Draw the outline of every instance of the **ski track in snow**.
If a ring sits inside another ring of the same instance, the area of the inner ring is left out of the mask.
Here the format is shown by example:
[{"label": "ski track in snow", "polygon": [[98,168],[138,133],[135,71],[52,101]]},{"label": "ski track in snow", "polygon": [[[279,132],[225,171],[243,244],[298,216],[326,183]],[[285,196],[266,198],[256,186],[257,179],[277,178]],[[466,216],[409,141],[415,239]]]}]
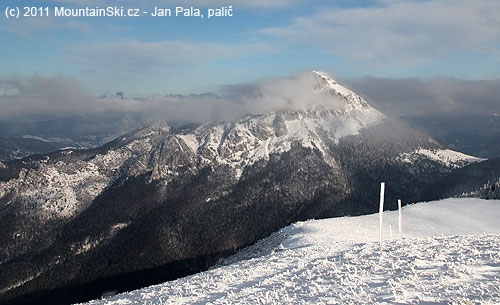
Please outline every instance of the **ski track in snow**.
[{"label": "ski track in snow", "polygon": [[[93,300],[90,304],[319,304],[500,304],[500,298],[500,211],[500,201],[487,201],[476,199],[449,199],[443,201],[411,205],[403,208],[405,239],[390,239],[387,228],[382,253],[378,239],[378,214],[300,222],[287,227],[252,246],[246,248],[207,271],[173,281],[116,296],[105,300]],[[384,212],[384,224],[391,225],[397,238],[397,212]]]}]

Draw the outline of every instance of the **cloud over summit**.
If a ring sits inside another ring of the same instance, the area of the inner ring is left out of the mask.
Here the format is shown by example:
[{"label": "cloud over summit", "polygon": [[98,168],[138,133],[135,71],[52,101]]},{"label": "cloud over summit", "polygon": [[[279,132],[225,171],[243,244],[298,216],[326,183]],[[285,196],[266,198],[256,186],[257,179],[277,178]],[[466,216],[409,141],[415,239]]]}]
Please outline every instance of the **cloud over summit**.
[{"label": "cloud over summit", "polygon": [[195,122],[233,118],[246,114],[256,114],[284,110],[303,110],[312,106],[318,107],[337,108],[342,107],[342,103],[338,101],[332,96],[327,96],[320,94],[314,89],[317,81],[310,72],[300,72],[289,78],[274,78],[261,80],[253,83],[238,85],[223,86],[218,94],[213,93],[201,94],[153,96],[140,99],[111,97],[101,98],[90,97],[81,87],[76,79],[61,76],[51,77],[34,76],[24,78],[17,76],[0,79],[0,88],[5,92],[10,92],[0,97],[0,105],[4,111],[0,114],[1,118],[38,117],[60,115],[91,115],[97,113],[132,113],[143,118],[158,119],[170,121]]},{"label": "cloud over summit", "polygon": [[[0,119],[22,119],[69,116],[83,116],[104,115],[126,116],[141,122],[152,120],[163,120],[175,122],[203,122],[211,120],[224,120],[248,114],[256,114],[284,110],[304,110],[311,106],[323,108],[338,109],[343,107],[343,103],[332,96],[323,95],[314,90],[318,80],[309,72],[301,72],[287,78],[271,78],[243,84],[221,86],[217,93],[181,95],[160,95],[137,99],[128,97],[126,90],[124,99],[117,97],[91,97],[75,78],[58,75],[54,77],[46,77],[37,75],[28,77],[13,76],[0,79],[0,109]],[[361,79],[345,81],[351,88],[375,107],[387,115],[395,117],[448,113],[452,114],[467,113],[480,113],[487,114],[500,113],[500,80],[471,81],[447,78],[421,79],[417,78],[397,79],[366,77]]]}]

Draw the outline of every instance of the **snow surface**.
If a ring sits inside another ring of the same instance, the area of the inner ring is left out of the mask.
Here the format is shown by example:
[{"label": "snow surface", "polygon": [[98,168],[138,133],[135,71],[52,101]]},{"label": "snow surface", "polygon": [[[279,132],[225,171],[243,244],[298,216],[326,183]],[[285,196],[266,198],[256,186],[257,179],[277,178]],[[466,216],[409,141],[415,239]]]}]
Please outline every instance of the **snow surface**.
[{"label": "snow surface", "polygon": [[[223,261],[217,266],[207,271],[173,281],[116,296],[103,300],[95,300],[88,304],[330,304],[500,304],[500,200],[488,201],[477,199],[448,199],[440,201],[414,204],[403,208],[403,240],[398,240],[397,221],[397,211],[384,212],[385,237],[382,253],[378,239],[378,215],[338,218],[298,222],[279,231]],[[390,239],[390,225],[395,238]]]},{"label": "snow surface", "polygon": [[426,149],[421,149],[416,152],[423,155],[440,162],[447,164],[454,167],[463,166],[462,164],[467,164],[476,162],[480,162],[486,160],[486,159],[476,157],[468,155],[448,149],[434,151]]},{"label": "snow surface", "polygon": [[193,153],[196,153],[198,149],[199,145],[195,135],[191,134],[187,134],[183,135],[178,135],[178,137],[182,139],[185,144],[191,149]]},{"label": "snow surface", "polygon": [[436,149],[432,150],[426,149],[419,149],[411,153],[406,153],[402,154],[399,158],[402,162],[413,163],[419,156],[423,156],[453,168],[458,168],[463,167],[472,163],[485,161],[486,159],[481,158],[464,154],[464,153],[459,152],[448,149]]}]

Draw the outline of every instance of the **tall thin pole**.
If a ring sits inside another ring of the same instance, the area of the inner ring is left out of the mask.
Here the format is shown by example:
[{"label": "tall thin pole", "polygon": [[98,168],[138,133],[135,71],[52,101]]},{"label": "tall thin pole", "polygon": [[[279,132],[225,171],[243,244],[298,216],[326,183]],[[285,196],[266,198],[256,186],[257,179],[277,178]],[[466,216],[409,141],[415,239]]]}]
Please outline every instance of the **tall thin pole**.
[{"label": "tall thin pole", "polygon": [[398,203],[398,207],[399,217],[398,221],[399,233],[399,238],[402,239],[402,212],[401,201],[399,198]]},{"label": "tall thin pole", "polygon": [[382,232],[383,228],[383,218],[384,200],[385,186],[385,182],[381,182],[380,193],[380,198],[379,217],[379,221],[380,227],[379,231],[380,243],[380,248],[382,252],[382,244],[383,236]]}]

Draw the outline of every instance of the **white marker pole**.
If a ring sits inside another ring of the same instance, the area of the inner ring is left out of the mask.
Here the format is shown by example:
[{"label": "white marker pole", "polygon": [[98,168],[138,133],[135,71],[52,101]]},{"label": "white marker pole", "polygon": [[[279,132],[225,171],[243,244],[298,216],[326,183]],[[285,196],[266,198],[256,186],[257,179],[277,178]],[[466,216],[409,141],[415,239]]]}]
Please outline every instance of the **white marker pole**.
[{"label": "white marker pole", "polygon": [[401,201],[399,198],[398,203],[398,207],[399,217],[398,221],[399,233],[399,238],[402,239],[402,212]]},{"label": "white marker pole", "polygon": [[383,226],[383,216],[384,200],[385,186],[385,182],[381,182],[380,194],[380,198],[379,217],[379,221],[380,227],[379,231],[380,239],[380,248],[382,252],[382,246],[383,232],[382,234]]}]

